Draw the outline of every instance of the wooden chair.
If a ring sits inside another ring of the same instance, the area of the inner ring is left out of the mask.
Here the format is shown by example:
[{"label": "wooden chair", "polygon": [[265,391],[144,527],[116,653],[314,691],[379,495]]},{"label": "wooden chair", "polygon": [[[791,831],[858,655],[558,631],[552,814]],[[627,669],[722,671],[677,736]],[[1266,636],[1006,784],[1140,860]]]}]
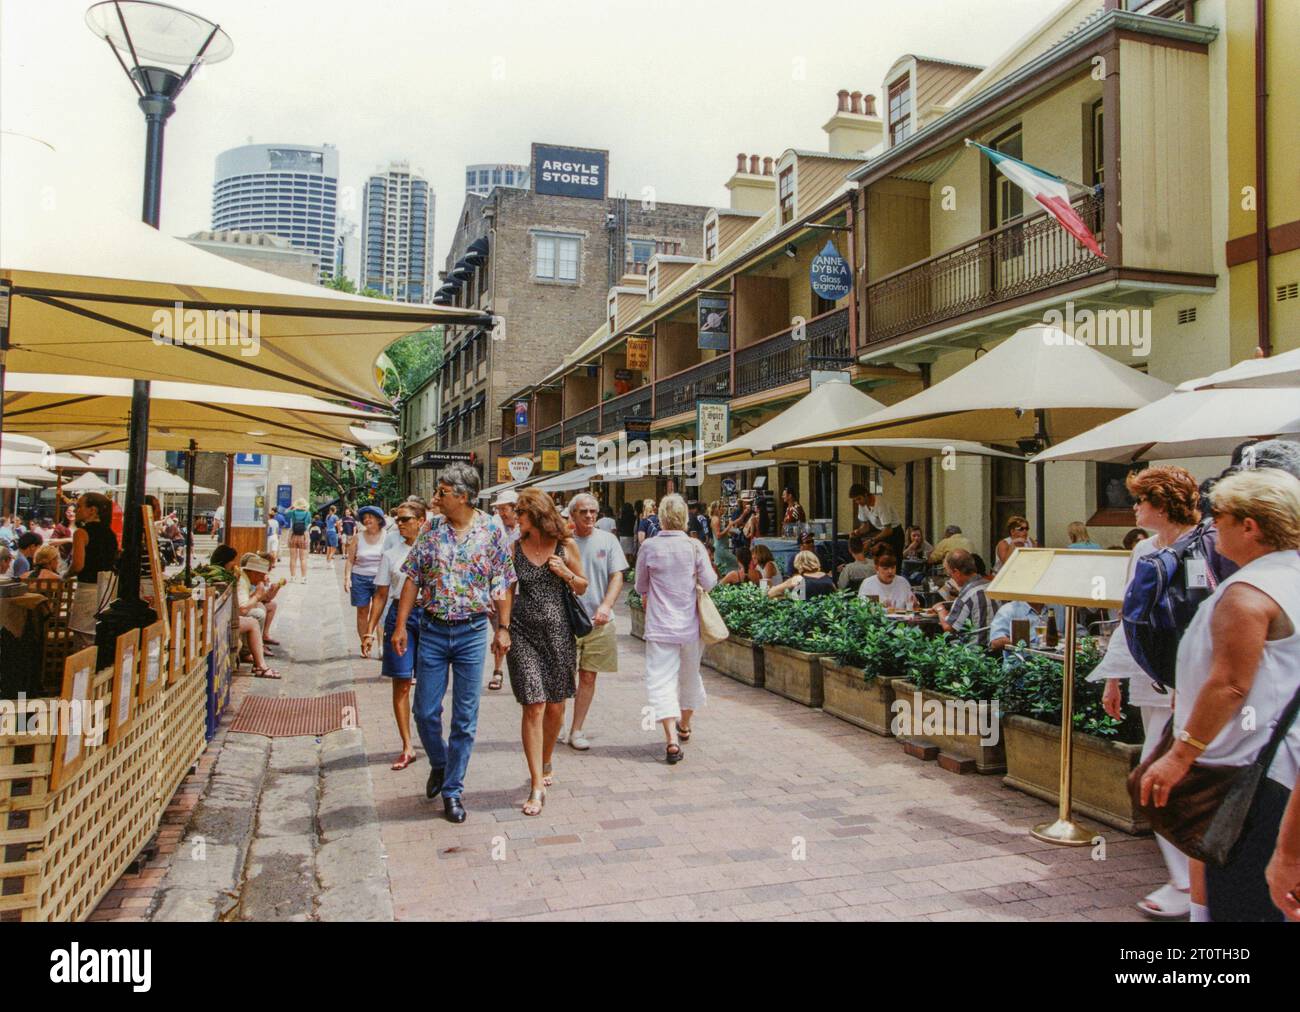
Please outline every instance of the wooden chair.
[{"label": "wooden chair", "polygon": [[41,685],[43,694],[51,696],[56,695],[61,691],[65,659],[74,651],[73,638],[74,634],[69,625],[73,598],[77,583],[73,579],[62,580],[32,580],[29,584],[31,590],[47,597],[51,603],[50,611],[40,620],[44,623]]}]

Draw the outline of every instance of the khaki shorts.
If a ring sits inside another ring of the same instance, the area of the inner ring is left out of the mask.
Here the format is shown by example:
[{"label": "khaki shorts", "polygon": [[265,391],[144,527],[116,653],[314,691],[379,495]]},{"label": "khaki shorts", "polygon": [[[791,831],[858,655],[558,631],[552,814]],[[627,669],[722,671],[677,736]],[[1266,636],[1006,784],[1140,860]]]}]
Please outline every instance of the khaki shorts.
[{"label": "khaki shorts", "polygon": [[593,631],[585,637],[577,639],[578,670],[612,673],[618,671],[617,634],[615,628],[615,624],[612,620],[606,624],[594,626]]}]

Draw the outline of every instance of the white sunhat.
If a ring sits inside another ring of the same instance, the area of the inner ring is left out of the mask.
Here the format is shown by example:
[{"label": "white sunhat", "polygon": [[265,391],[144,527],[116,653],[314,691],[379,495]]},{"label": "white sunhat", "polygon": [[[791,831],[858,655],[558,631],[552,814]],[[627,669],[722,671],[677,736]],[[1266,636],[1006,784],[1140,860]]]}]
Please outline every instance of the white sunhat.
[{"label": "white sunhat", "polygon": [[493,506],[512,505],[516,504],[520,500],[517,492],[512,489],[507,489],[498,494],[494,501]]}]

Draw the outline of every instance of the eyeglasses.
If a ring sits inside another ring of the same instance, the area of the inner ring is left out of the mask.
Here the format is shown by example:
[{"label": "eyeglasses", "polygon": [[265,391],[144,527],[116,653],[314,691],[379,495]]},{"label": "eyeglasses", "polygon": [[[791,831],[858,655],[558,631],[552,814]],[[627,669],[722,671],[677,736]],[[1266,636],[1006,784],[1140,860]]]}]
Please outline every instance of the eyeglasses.
[{"label": "eyeglasses", "polygon": [[397,516],[395,521],[399,524],[410,521],[418,521],[420,518],[413,516]]}]

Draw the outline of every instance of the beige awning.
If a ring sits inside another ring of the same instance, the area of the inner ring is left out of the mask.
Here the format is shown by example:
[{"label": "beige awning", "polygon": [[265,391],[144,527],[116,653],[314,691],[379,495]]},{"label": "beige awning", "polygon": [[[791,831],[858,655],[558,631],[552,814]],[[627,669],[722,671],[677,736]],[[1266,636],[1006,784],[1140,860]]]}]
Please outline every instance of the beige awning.
[{"label": "beige awning", "polygon": [[[342,445],[324,439],[290,438],[282,436],[253,437],[238,431],[205,430],[199,450],[225,454],[242,453],[261,453],[285,456],[339,460],[342,456]],[[100,450],[126,450],[128,445],[127,431],[119,426],[109,429],[85,429],[71,428],[45,432],[42,437],[58,449],[73,452],[92,452]],[[175,431],[150,428],[149,450],[188,450],[190,437],[186,430]]]},{"label": "beige awning", "polygon": [[1124,412],[1139,408],[1172,392],[1172,387],[1070,338],[1057,328],[1040,325],[1025,328],[948,378],[896,404],[844,424],[828,423],[814,439],[785,438],[777,447],[783,449],[790,443],[879,437],[966,440],[990,444],[1011,444],[1034,435],[1036,410],[1046,410],[1048,436],[1053,442],[1081,433]]},{"label": "beige awning", "polygon": [[480,325],[487,321],[479,311],[369,299],[286,279],[229,261],[166,235],[109,206],[92,184],[93,165],[78,171],[41,142],[6,133],[0,146],[0,172],[6,189],[0,207],[0,277],[13,283],[7,369],[18,372],[63,373],[186,382],[198,379],[220,385],[338,397],[387,409],[374,366],[379,354],[396,339],[435,324]]}]

